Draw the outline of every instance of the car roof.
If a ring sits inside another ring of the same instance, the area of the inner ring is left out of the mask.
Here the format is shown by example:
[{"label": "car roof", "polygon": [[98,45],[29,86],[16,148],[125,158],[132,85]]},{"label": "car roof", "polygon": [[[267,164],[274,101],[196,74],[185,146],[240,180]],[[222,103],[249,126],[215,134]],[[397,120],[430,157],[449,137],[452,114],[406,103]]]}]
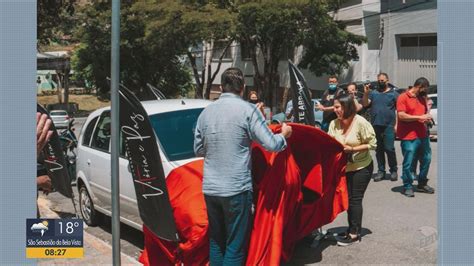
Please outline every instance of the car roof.
[{"label": "car roof", "polygon": [[[191,109],[204,108],[213,101],[201,99],[166,99],[164,100],[158,100],[140,101],[145,110],[149,115],[168,112]],[[110,106],[98,109],[90,114],[89,117],[94,117],[101,114],[104,110],[110,110]]]}]

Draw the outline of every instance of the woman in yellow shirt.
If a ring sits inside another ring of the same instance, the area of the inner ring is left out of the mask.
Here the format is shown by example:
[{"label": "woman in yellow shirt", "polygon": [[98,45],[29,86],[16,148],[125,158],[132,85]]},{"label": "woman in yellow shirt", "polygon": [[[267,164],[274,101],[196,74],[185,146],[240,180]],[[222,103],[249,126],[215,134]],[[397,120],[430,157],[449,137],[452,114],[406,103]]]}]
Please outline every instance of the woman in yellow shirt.
[{"label": "woman in yellow shirt", "polygon": [[337,118],[331,122],[328,133],[344,146],[344,151],[347,155],[346,175],[349,198],[348,219],[349,226],[348,230],[344,236],[337,237],[338,245],[345,246],[361,241],[362,215],[363,211],[362,204],[363,197],[371,178],[373,170],[373,162],[369,150],[374,150],[376,147],[376,139],[374,130],[372,126],[366,119],[361,116],[356,114],[356,106],[352,95],[348,94],[344,94],[337,96],[334,102],[334,108]]}]

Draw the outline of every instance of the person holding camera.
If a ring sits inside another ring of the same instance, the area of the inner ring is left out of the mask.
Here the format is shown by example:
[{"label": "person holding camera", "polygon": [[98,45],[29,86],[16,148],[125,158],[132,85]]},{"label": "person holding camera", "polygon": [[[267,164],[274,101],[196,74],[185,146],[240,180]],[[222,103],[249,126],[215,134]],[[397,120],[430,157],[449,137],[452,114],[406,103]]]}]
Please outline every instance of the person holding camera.
[{"label": "person holding camera", "polygon": [[316,108],[323,112],[323,118],[322,122],[321,129],[326,132],[328,131],[329,125],[333,120],[337,118],[336,114],[334,112],[334,100],[343,90],[338,87],[338,78],[335,76],[330,76],[328,80],[328,89],[323,93],[320,104]]},{"label": "person holding camera", "polygon": [[397,131],[397,135],[401,140],[401,145],[403,157],[403,168],[402,177],[404,189],[403,194],[408,197],[414,197],[414,191],[412,183],[414,179],[413,172],[413,163],[415,159],[420,159],[420,171],[418,177],[417,191],[432,194],[434,193],[434,189],[427,185],[428,181],[427,177],[429,168],[431,161],[431,151],[429,135],[427,125],[432,121],[432,116],[428,113],[427,98],[427,92],[429,85],[429,81],[425,78],[421,77],[416,80],[413,87],[409,89],[399,97],[397,104],[398,122]]},{"label": "person holding camera", "polygon": [[387,156],[391,181],[397,181],[398,177],[398,172],[396,154],[394,145],[397,120],[396,109],[396,105],[399,94],[392,88],[388,84],[389,78],[386,73],[380,73],[377,77],[377,85],[375,89],[369,84],[365,84],[364,89],[364,94],[362,100],[362,105],[367,108],[370,107],[371,124],[374,128],[377,140],[376,159],[377,159],[378,171],[374,179],[375,182],[381,181],[385,176],[385,153]]},{"label": "person holding camera", "polygon": [[354,82],[352,82],[347,85],[347,93],[353,96],[355,105],[356,105],[356,111],[358,114],[362,111],[363,107],[361,103],[360,105],[360,100],[357,94],[357,84]]}]

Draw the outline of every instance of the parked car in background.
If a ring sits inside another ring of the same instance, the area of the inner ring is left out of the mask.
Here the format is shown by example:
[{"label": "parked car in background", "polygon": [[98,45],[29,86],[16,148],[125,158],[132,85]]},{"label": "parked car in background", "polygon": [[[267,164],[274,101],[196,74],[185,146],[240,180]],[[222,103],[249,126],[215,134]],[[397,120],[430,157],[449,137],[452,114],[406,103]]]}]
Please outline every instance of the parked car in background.
[{"label": "parked car in background", "polygon": [[[97,223],[97,212],[111,216],[111,180],[110,129],[111,120],[110,115],[110,108],[106,107],[95,111],[88,116],[78,141],[76,166],[77,186],[79,193],[79,202],[80,212],[86,224],[93,225]],[[165,177],[174,169],[185,164],[197,159],[193,150],[194,134],[197,120],[202,111],[212,101],[193,99],[165,100],[143,101],[142,104],[148,115],[157,138],[157,142]],[[133,180],[130,170],[128,161],[125,156],[124,142],[121,138],[119,148],[120,156],[119,160],[120,190],[120,220],[124,223],[142,231],[142,221],[139,214]]]},{"label": "parked car in background", "polygon": [[53,121],[54,125],[57,129],[68,128],[71,126],[74,120],[68,113],[67,111],[63,110],[52,110],[51,112],[50,110],[50,115]]},{"label": "parked car in background", "polygon": [[[315,124],[317,127],[321,127],[323,116],[323,112],[317,109],[316,110],[316,106],[319,104],[319,100],[315,99],[312,99],[312,100],[314,107]],[[291,121],[291,120],[286,118],[285,112],[281,112],[272,116],[271,122],[274,123],[281,123],[289,121]]]},{"label": "parked car in background", "polygon": [[435,139],[437,139],[437,126],[438,122],[437,117],[437,94],[429,94],[428,96],[433,102],[430,113],[433,117],[434,124],[433,125],[430,129],[430,138]]}]

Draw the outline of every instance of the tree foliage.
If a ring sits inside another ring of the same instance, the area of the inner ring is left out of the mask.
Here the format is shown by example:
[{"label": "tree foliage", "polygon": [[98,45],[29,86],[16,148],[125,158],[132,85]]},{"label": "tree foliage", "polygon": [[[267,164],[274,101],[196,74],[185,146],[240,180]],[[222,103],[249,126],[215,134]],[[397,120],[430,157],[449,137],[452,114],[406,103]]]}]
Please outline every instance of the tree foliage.
[{"label": "tree foliage", "polygon": [[[232,42],[235,30],[235,14],[229,10],[230,4],[225,1],[191,0],[159,0],[157,1],[143,1],[138,3],[134,6],[134,10],[141,12],[142,16],[146,17],[147,22],[146,33],[146,38],[149,43],[166,47],[166,52],[179,55],[185,55],[192,68],[196,89],[195,98],[209,98],[211,86],[216,75],[219,70],[223,55]],[[213,70],[211,62],[214,55],[214,41],[225,39],[227,44],[219,58],[217,67]]]},{"label": "tree foliage", "polygon": [[37,39],[39,45],[48,45],[52,41],[58,40],[59,35],[70,33],[72,27],[70,21],[75,11],[75,4],[76,0],[37,0]]},{"label": "tree foliage", "polygon": [[[294,59],[294,50],[298,47],[303,47],[303,55],[299,65],[319,76],[325,74],[338,74],[349,65],[350,60],[357,59],[356,45],[361,45],[365,38],[347,32],[343,23],[333,19],[331,12],[338,8],[343,0],[261,0],[257,1],[239,0],[159,0],[141,1],[123,0],[121,20],[121,79],[126,86],[134,88],[144,88],[147,81],[169,94],[177,94],[184,88],[190,88],[191,72],[194,77],[195,89],[195,98],[209,98],[211,86],[221,65],[224,54],[230,47],[233,41],[244,42],[249,46],[254,70],[254,83],[256,88],[262,92],[265,101],[272,106],[275,102],[274,91],[279,85],[278,67],[281,60]],[[80,26],[76,36],[80,39],[81,44],[73,59],[74,68],[78,76],[90,81],[103,92],[107,92],[109,88],[106,79],[110,72],[110,1],[102,0],[86,6],[81,12]],[[215,43],[223,40],[225,45],[217,55]]]},{"label": "tree foliage", "polygon": [[[317,75],[339,73],[348,65],[348,61],[359,58],[355,47],[363,42],[365,38],[347,32],[343,23],[336,21],[330,16],[330,12],[337,8],[340,1],[322,1],[312,0],[308,1],[288,0],[262,0],[260,1],[243,1],[237,6],[238,10],[237,27],[239,36],[253,47],[253,53],[252,60],[255,72],[255,86],[263,92],[266,102],[273,106],[274,100],[272,93],[279,85],[278,67],[280,60],[293,59],[293,49],[299,46],[303,47],[304,52],[300,66],[308,69]],[[263,58],[263,65],[258,63],[258,50]]]},{"label": "tree foliage", "polygon": [[[191,89],[190,75],[181,57],[168,49],[171,44],[146,37],[145,31],[146,25],[146,17],[142,16],[132,7],[135,1],[122,1],[121,10],[120,76],[121,83],[139,95],[141,99],[154,98],[145,84],[150,83],[159,89],[165,94],[172,97]],[[72,62],[77,78],[87,80],[103,94],[109,92],[110,87],[106,78],[110,76],[111,32],[111,5],[109,0],[87,5],[81,12],[82,16],[82,24],[77,32],[77,36],[81,43],[79,48],[75,51]]]}]

